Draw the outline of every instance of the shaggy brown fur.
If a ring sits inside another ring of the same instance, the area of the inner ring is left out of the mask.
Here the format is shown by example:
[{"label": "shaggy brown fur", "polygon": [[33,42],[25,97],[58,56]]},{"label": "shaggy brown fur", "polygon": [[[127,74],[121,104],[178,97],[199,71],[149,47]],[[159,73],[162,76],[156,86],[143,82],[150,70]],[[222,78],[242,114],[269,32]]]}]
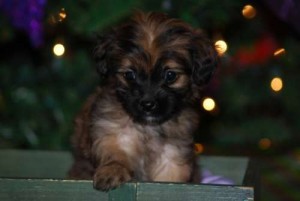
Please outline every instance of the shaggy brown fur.
[{"label": "shaggy brown fur", "polygon": [[75,162],[70,171],[70,177],[78,179],[93,179],[95,188],[102,190],[108,190],[130,180],[147,181],[187,182],[195,181],[196,167],[193,151],[193,139],[192,135],[198,126],[198,113],[193,104],[199,99],[200,89],[209,79],[216,64],[216,55],[213,45],[202,36],[201,32],[192,28],[180,20],[168,18],[165,14],[151,13],[137,13],[130,22],[113,30],[103,37],[99,37],[99,43],[95,51],[95,56],[98,63],[98,71],[105,81],[104,85],[99,87],[94,94],[89,97],[81,113],[77,116],[73,141]]}]

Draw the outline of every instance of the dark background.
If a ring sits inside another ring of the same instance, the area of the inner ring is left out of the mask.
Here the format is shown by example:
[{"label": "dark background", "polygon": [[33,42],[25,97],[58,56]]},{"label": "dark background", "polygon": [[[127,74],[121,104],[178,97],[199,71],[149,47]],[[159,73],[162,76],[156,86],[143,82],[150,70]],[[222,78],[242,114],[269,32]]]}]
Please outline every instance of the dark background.
[{"label": "dark background", "polygon": [[[227,51],[220,56],[220,64],[214,78],[204,92],[203,97],[212,97],[217,105],[211,112],[202,109],[201,128],[195,137],[196,141],[202,145],[204,154],[227,155],[244,155],[257,158],[262,161],[265,172],[263,182],[267,190],[274,191],[268,198],[272,200],[281,199],[273,193],[276,192],[286,200],[297,200],[300,196],[288,185],[299,186],[300,174],[300,134],[300,109],[299,105],[300,93],[300,52],[299,40],[300,34],[300,2],[295,0],[238,1],[234,0],[215,1],[209,0],[141,0],[114,0],[108,1],[100,0],[58,1],[36,0],[0,0],[0,149],[25,149],[70,150],[69,140],[73,127],[73,119],[86,97],[93,91],[100,80],[97,76],[92,56],[97,34],[126,20],[135,9],[167,12],[170,16],[180,18],[194,26],[203,30],[212,41],[223,40],[229,45]],[[281,78],[284,87],[278,92],[271,89],[270,82],[275,77]],[[54,56],[52,49],[56,43],[63,43],[66,52],[61,56]],[[269,170],[279,169],[283,176],[278,179],[278,172],[272,174]],[[245,15],[241,14],[247,4],[252,5],[253,9],[244,10]],[[280,49],[284,49],[283,53],[273,54]],[[255,10],[255,16],[249,17]]]}]

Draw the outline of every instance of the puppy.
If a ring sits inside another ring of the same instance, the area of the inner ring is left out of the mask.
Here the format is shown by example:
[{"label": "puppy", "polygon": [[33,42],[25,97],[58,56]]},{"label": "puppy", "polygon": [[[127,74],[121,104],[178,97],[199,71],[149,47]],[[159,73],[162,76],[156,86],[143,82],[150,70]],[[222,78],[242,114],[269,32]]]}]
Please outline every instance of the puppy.
[{"label": "puppy", "polygon": [[89,97],[81,112],[75,120],[76,126],[73,140],[75,161],[69,173],[71,178],[80,179],[93,179],[95,189],[106,191],[116,187],[125,182],[131,181],[195,182],[199,178],[196,173],[197,169],[193,149],[193,135],[198,125],[198,113],[197,106],[201,89],[209,80],[216,65],[216,52],[212,43],[203,36],[199,30],[194,29],[180,20],[168,18],[166,15],[157,13],[137,13],[130,22],[112,30],[104,36],[100,37],[95,52],[98,72],[104,81],[103,85],[98,88],[94,94]]}]

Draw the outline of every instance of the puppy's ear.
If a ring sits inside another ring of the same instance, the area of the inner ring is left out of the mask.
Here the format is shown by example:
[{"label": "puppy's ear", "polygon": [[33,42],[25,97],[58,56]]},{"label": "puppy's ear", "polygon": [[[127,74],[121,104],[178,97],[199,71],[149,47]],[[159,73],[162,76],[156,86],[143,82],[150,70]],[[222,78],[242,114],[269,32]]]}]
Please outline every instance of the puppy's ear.
[{"label": "puppy's ear", "polygon": [[196,85],[200,87],[206,84],[207,84],[211,77],[214,72],[217,65],[217,53],[215,49],[215,47],[212,42],[207,39],[201,32],[201,31],[196,30],[194,33],[194,38],[191,51],[192,63],[192,77],[193,81]]},{"label": "puppy's ear", "polygon": [[94,50],[94,59],[95,57],[97,71],[100,76],[100,77],[105,78],[107,77],[110,71],[110,62],[111,54],[113,49],[114,39],[114,35],[113,33],[111,34],[107,34],[102,36],[98,36],[97,38],[98,40],[97,45]]}]

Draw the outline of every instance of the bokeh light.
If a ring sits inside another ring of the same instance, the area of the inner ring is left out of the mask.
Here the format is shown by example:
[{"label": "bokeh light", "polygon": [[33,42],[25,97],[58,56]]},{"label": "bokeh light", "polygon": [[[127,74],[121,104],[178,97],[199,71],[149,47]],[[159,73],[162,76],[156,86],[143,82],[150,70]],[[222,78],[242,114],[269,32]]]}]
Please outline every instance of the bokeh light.
[{"label": "bokeh light", "polygon": [[63,44],[58,43],[54,45],[53,49],[53,53],[57,56],[62,56],[64,54],[65,50],[65,48]]},{"label": "bokeh light", "polygon": [[60,22],[64,20],[67,16],[66,12],[64,8],[62,8],[58,15],[59,16],[59,20]]},{"label": "bokeh light", "polygon": [[254,18],[256,15],[256,9],[251,5],[245,5],[243,8],[242,13],[245,18],[250,19]]},{"label": "bokeh light", "polygon": [[67,17],[67,12],[66,14],[65,8],[61,8],[60,10],[56,12],[51,15],[50,15],[49,19],[49,23],[53,25],[55,25],[55,24],[63,22]]},{"label": "bokeh light", "polygon": [[226,42],[223,40],[219,40],[215,42],[215,46],[216,50],[217,51],[219,55],[223,55],[227,50],[228,47]]},{"label": "bokeh light", "polygon": [[272,90],[276,92],[278,92],[282,90],[283,86],[283,82],[281,78],[279,77],[274,77],[271,81],[270,85]]},{"label": "bokeh light", "polygon": [[286,52],[284,48],[279,48],[281,49],[277,49],[274,53],[275,58],[276,57],[284,55]]},{"label": "bokeh light", "polygon": [[212,111],[214,110],[216,106],[215,101],[211,98],[205,98],[202,103],[203,108],[207,111]]},{"label": "bokeh light", "polygon": [[197,143],[194,145],[194,149],[196,154],[200,154],[203,153],[204,150],[204,146],[202,144],[198,143]]},{"label": "bokeh light", "polygon": [[260,149],[265,150],[269,149],[271,147],[272,143],[272,141],[268,138],[263,138],[259,140],[258,145]]}]

